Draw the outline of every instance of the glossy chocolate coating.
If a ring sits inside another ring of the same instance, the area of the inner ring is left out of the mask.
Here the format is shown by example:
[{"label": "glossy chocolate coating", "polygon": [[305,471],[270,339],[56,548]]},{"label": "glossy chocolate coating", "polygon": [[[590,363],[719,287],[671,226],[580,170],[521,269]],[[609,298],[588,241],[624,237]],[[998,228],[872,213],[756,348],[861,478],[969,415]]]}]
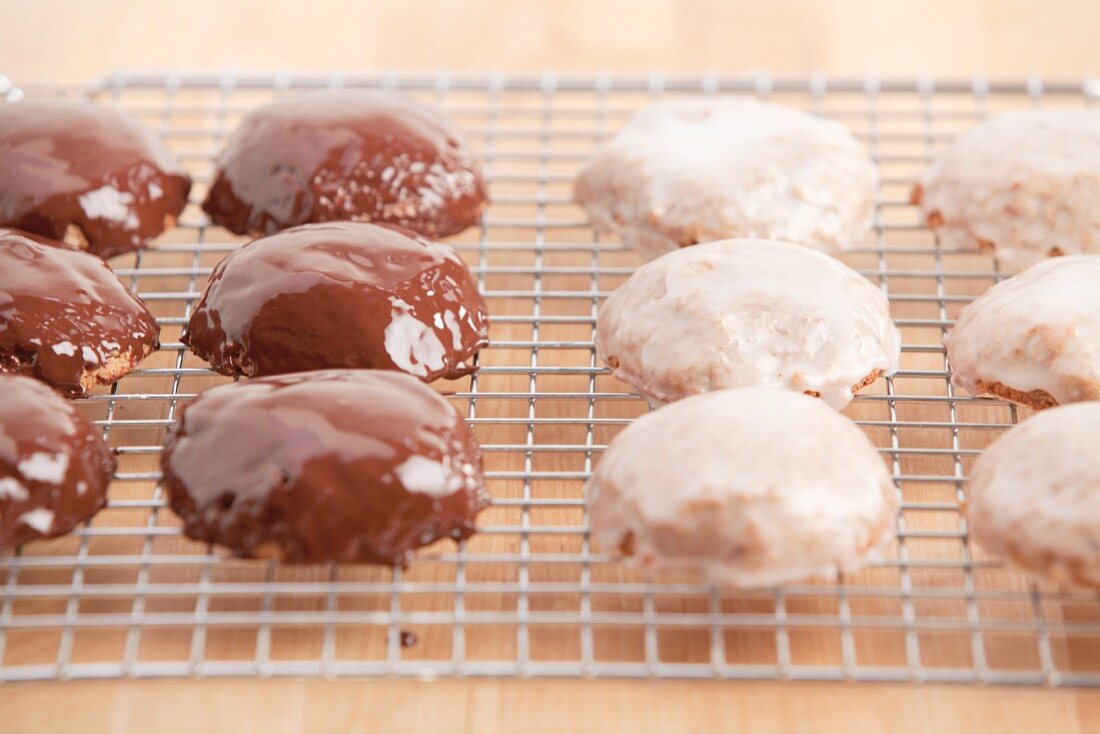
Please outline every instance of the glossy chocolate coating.
[{"label": "glossy chocolate coating", "polygon": [[39,382],[19,376],[0,374],[0,550],[7,550],[34,539],[55,537],[70,532],[80,523],[89,519],[105,505],[107,488],[115,467],[115,461],[99,430],[70,404]]},{"label": "glossy chocolate coating", "polygon": [[449,246],[432,242],[394,226],[347,222],[306,225],[255,240],[224,258],[216,267],[181,339],[222,374],[256,376],[338,367],[403,370],[427,381],[469,373],[464,363],[487,343],[488,313],[465,264]]},{"label": "glossy chocolate coating", "polygon": [[90,103],[58,100],[26,101],[0,105],[0,226],[12,226],[58,240],[105,258],[142,248],[147,241],[173,225],[186,204],[191,181],[152,132],[133,119],[114,110]]},{"label": "glossy chocolate coating", "polygon": [[69,249],[56,242],[15,230],[0,228],[0,371],[28,375],[42,380],[69,397],[84,396],[95,383],[109,384],[118,380],[158,346],[159,326],[143,302],[120,281],[104,260],[87,253]]},{"label": "glossy chocolate coating", "polygon": [[290,562],[361,562],[404,564],[412,550],[444,537],[465,538],[474,532],[476,514],[489,503],[483,486],[481,453],[472,432],[445,398],[408,375],[370,370],[326,370],[242,381],[209,389],[181,409],[161,457],[170,507],[183,519],[186,536],[227,547],[243,557],[274,558]]},{"label": "glossy chocolate coating", "polygon": [[343,220],[387,222],[404,226],[428,237],[443,237],[460,232],[477,222],[486,200],[485,184],[474,157],[451,124],[439,112],[403,95],[376,91],[349,91],[308,94],[277,100],[250,113],[231,136],[218,161],[218,171],[202,207],[215,222],[238,234],[262,235],[304,223]]}]

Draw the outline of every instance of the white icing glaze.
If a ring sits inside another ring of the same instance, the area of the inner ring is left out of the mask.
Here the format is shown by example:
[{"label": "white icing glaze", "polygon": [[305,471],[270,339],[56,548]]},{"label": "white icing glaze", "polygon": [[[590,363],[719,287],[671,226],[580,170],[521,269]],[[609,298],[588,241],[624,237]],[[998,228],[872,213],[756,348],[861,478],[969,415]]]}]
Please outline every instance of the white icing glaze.
[{"label": "white icing glaze", "polygon": [[51,510],[41,507],[29,511],[20,516],[18,521],[28,526],[42,534],[48,533],[51,529],[56,515]]},{"label": "white icing glaze", "polygon": [[1100,111],[1049,109],[1007,112],[965,133],[939,155],[921,179],[922,198],[920,206],[924,219],[936,213],[943,220],[939,235],[947,246],[973,246],[981,241],[994,245],[998,259],[1009,269],[1019,270],[1048,256],[1054,248],[1064,254],[1100,253],[1100,158]]},{"label": "white icing glaze", "polygon": [[966,509],[971,535],[985,549],[1059,581],[1071,581],[1100,587],[1100,464],[1097,439],[1100,434],[1100,402],[1058,407],[1036,415],[997,439],[975,463],[967,486]]},{"label": "white icing glaze", "polygon": [[773,585],[811,577],[834,578],[839,571],[851,572],[863,565],[873,551],[893,538],[897,493],[884,461],[856,425],[817,400],[796,393],[771,389],[736,389],[698,395],[657,410],[635,421],[612,441],[585,488],[592,533],[604,551],[612,552],[626,544],[634,563],[696,575],[714,583],[746,587]]},{"label": "white icing glaze", "polygon": [[395,472],[405,489],[415,492],[441,497],[451,494],[461,488],[463,484],[463,478],[452,473],[441,463],[423,456],[413,455],[404,462],[396,467]]},{"label": "white icing glaze", "polygon": [[818,393],[828,404],[840,410],[852,400],[852,387],[877,370],[892,375],[898,368],[901,335],[890,319],[888,298],[874,284],[835,259],[807,247],[779,241],[746,239],[720,241],[672,252],[642,266],[607,298],[599,312],[595,342],[599,357],[613,366],[613,373],[655,403],[667,402],[705,391],[736,387],[777,387]]},{"label": "white icing glaze", "polygon": [[974,394],[979,394],[979,382],[1001,384],[1016,391],[1044,390],[1061,403],[1100,399],[1100,255],[1078,255],[1044,260],[1016,276],[999,283],[962,309],[954,326],[944,340],[952,370],[952,383]]},{"label": "white icing glaze", "polygon": [[64,341],[51,347],[55,353],[61,355],[74,356],[76,353],[76,347],[70,341]]},{"label": "white icing glaze", "polygon": [[[382,170],[379,176],[381,187],[389,191],[395,202],[382,208],[384,212],[390,212],[398,216],[435,213],[441,210],[447,202],[474,194],[478,189],[478,174],[470,168],[463,166],[450,170],[437,160],[428,165],[422,161],[412,160],[408,154],[402,153],[394,157],[393,164]],[[340,187],[332,205],[353,214],[356,208],[351,195],[357,192],[360,183],[352,179],[348,184],[348,188]],[[362,161],[359,166],[360,175],[368,179],[373,177],[370,161]],[[414,186],[410,174],[421,176],[420,181],[423,185]]]},{"label": "white icing glaze", "polygon": [[791,108],[757,101],[722,98],[692,98],[661,101],[639,111],[611,141],[599,148],[575,180],[574,195],[598,229],[617,233],[621,240],[649,259],[684,245],[733,237],[761,237],[794,241],[832,252],[850,248],[864,236],[872,216],[877,170],[856,139],[841,124]]},{"label": "white icing glaze", "polygon": [[390,296],[390,300],[393,306],[392,320],[384,329],[384,348],[397,367],[411,374],[423,377],[430,371],[442,370],[445,365],[445,349],[431,326],[420,321],[410,313],[410,305],[399,298]]},{"label": "white icing glaze", "polygon": [[132,229],[137,227],[138,221],[132,209],[134,198],[133,193],[120,191],[111,185],[107,185],[83,194],[78,199],[80,205],[86,216],[90,219],[100,219],[122,223]]},{"label": "white icing glaze", "polygon": [[14,478],[10,477],[0,478],[0,499],[8,499],[14,501],[26,501],[29,497],[29,493],[24,485]]},{"label": "white icing glaze", "polygon": [[26,479],[46,482],[57,485],[63,483],[69,464],[69,455],[61,453],[36,452],[17,463],[17,469]]}]

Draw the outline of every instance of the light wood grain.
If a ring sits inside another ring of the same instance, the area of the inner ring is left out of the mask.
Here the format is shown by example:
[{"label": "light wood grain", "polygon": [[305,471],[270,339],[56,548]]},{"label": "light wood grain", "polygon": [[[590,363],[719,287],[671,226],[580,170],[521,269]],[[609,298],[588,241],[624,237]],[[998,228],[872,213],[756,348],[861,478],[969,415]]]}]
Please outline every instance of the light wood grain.
[{"label": "light wood grain", "polygon": [[639,734],[739,732],[766,732],[770,734],[815,734],[827,731],[956,734],[983,732],[1056,732],[1060,734],[1088,734],[1100,728],[1100,693],[1089,692],[884,686],[861,687],[809,684],[803,685],[582,681],[317,682],[275,681],[100,683],[36,684],[0,689],[5,734],[71,734],[75,731],[103,734],[189,734],[224,731],[239,734],[442,732],[449,734],[601,734],[615,730]]},{"label": "light wood grain", "polygon": [[27,82],[78,82],[119,67],[210,67],[329,69],[531,69],[730,71],[761,69],[785,72],[972,74],[1080,74],[1100,71],[1095,39],[1100,23],[1100,4],[1090,0],[747,0],[411,0],[337,1],[314,3],[286,0],[259,2],[132,0],[4,0],[0,5],[0,72]]}]

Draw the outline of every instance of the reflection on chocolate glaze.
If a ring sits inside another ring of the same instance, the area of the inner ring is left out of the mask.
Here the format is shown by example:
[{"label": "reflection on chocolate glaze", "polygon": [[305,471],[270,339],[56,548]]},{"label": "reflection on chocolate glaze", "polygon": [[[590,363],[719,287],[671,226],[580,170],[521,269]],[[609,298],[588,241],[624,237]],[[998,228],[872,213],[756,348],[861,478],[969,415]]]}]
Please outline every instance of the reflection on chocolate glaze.
[{"label": "reflection on chocolate glaze", "polygon": [[28,100],[0,105],[0,226],[10,226],[43,235],[106,258],[143,247],[147,241],[173,225],[185,206],[191,182],[159,140],[137,121],[112,109],[86,102]]},{"label": "reflection on chocolate glaze", "polygon": [[8,550],[34,539],[55,537],[70,532],[81,522],[89,519],[105,504],[107,487],[115,467],[114,458],[96,427],[70,404],[38,382],[19,376],[0,374],[0,550]]},{"label": "reflection on chocolate glaze", "polygon": [[180,410],[161,457],[170,506],[184,521],[184,533],[191,538],[227,547],[245,558],[273,558],[289,562],[364,562],[404,565],[412,550],[446,537],[461,539],[474,533],[476,514],[489,503],[483,484],[480,450],[471,430],[445,398],[407,374],[366,370],[327,370],[247,380],[208,389]]},{"label": "reflection on chocolate glaze", "polygon": [[126,374],[141,360],[158,347],[159,325],[144,303],[123,284],[104,261],[92,255],[66,248],[56,242],[15,230],[0,228],[0,371],[17,373],[38,378],[71,398],[85,395],[95,384],[112,384]]},{"label": "reflection on chocolate glaze", "polygon": [[236,233],[262,235],[304,223],[345,220],[399,224],[431,238],[456,234],[477,222],[486,200],[485,184],[474,157],[451,124],[435,110],[400,94],[372,91],[349,91],[310,94],[281,99],[251,112],[232,135],[218,160],[218,171],[203,206],[215,222]]},{"label": "reflection on chocolate glaze", "polygon": [[222,374],[256,376],[336,367],[402,370],[427,381],[466,374],[471,370],[464,363],[487,343],[488,321],[487,309],[464,263],[448,245],[431,242],[399,227],[348,222],[306,225],[255,240],[227,256],[216,267],[181,339]]}]

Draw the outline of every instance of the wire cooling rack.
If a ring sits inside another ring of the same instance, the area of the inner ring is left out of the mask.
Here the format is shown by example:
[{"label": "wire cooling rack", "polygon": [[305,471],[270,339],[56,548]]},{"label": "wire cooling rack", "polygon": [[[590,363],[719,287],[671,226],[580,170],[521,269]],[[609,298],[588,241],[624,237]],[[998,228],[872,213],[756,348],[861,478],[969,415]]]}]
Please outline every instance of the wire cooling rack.
[{"label": "wire cooling rack", "polygon": [[[908,186],[938,147],[991,112],[1018,106],[1094,106],[1100,85],[1091,80],[1071,82],[744,76],[619,76],[118,72],[78,90],[24,90],[29,94],[73,94],[126,109],[159,131],[197,180],[182,222],[149,250],[112,261],[117,273],[148,302],[163,324],[162,349],[119,384],[80,403],[121,454],[108,508],[69,538],[33,544],[0,559],[0,680],[176,676],[591,676],[977,682],[1060,685],[1100,685],[1100,605],[1096,594],[1035,581],[972,547],[960,509],[967,469],[983,447],[1021,416],[1006,402],[957,396],[948,381],[940,339],[960,307],[1002,277],[985,253],[941,247],[908,203]],[[901,372],[866,389],[846,412],[864,427],[893,469],[901,501],[897,542],[878,564],[837,584],[812,583],[738,593],[629,570],[589,542],[581,486],[610,438],[646,406],[597,364],[591,339],[599,303],[638,263],[631,251],[595,235],[570,197],[571,179],[594,145],[654,97],[679,94],[755,95],[838,119],[863,140],[882,171],[875,228],[863,247],[843,257],[886,291],[904,338]],[[422,551],[408,568],[290,566],[237,560],[182,537],[160,489],[156,454],[179,403],[221,380],[182,348],[177,338],[212,266],[242,241],[207,223],[198,207],[224,136],[247,110],[277,95],[342,86],[398,89],[444,107],[483,158],[494,199],[480,226],[452,240],[474,271],[493,313],[492,345],[481,353],[479,373],[456,383],[439,383],[475,428],[484,448],[493,506],[482,515],[482,533],[458,547],[447,540]],[[25,94],[0,76],[0,98]]]}]

